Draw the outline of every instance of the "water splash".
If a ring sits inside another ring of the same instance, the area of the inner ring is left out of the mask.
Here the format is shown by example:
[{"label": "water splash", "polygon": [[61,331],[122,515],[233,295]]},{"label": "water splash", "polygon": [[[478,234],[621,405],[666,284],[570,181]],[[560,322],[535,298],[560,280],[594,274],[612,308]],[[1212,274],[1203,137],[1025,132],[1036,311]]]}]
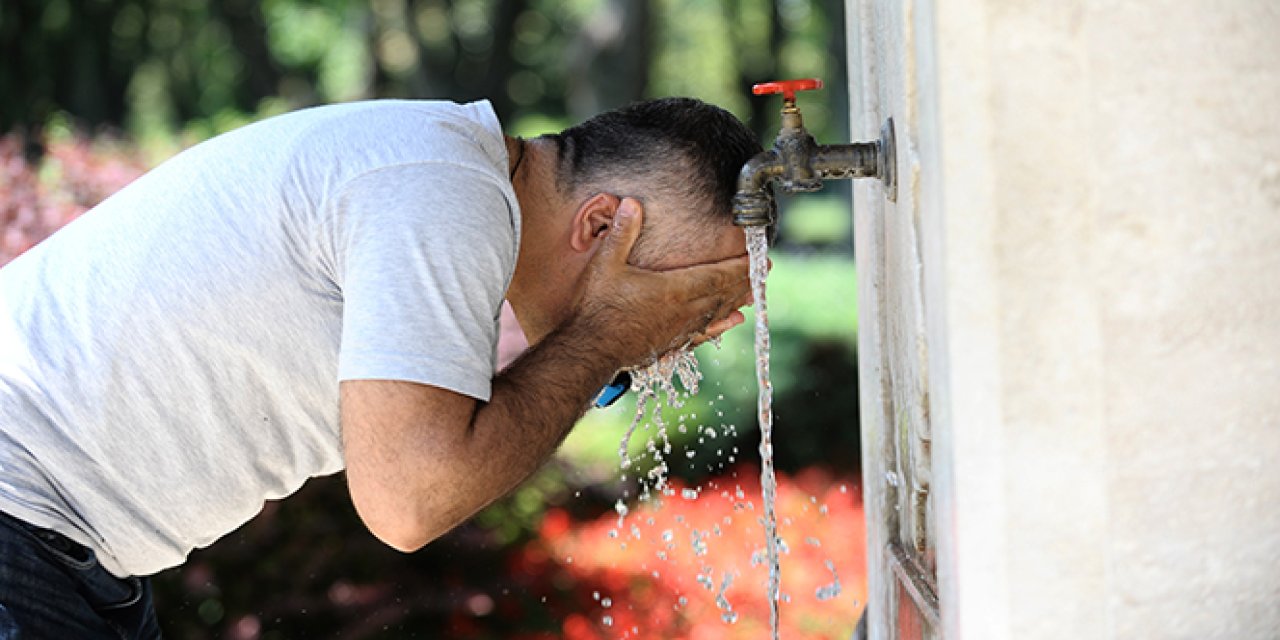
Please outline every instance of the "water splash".
[{"label": "water splash", "polygon": [[779,640],[779,631],[781,579],[776,512],[775,508],[777,485],[773,461],[772,426],[772,386],[769,369],[770,347],[765,282],[769,268],[767,256],[768,245],[765,227],[745,227],[746,241],[750,262],[750,273],[755,313],[755,343],[758,390],[758,415],[761,437],[759,448],[761,459],[761,480],[764,508],[764,520],[769,571],[767,593],[770,606],[770,620],[773,640]]},{"label": "water splash", "polygon": [[[665,394],[666,405],[673,408],[682,407],[687,398],[697,394],[702,377],[697,358],[691,348],[685,348],[662,355],[649,365],[631,371],[632,383],[631,390],[637,394],[636,412],[620,443],[619,454],[621,467],[626,470],[632,462],[627,454],[631,438],[652,404],[651,418],[664,442],[662,450],[669,453],[670,447],[661,413],[662,407],[661,398]],[[649,450],[658,460],[662,456],[655,447]],[[674,385],[677,380],[684,389],[683,393],[679,392]]]},{"label": "water splash", "polygon": [[[668,407],[679,409],[698,391],[702,378],[697,357],[688,347],[665,355],[646,367],[632,370],[632,389],[636,394],[635,414],[618,448],[624,483],[633,464],[649,469],[632,471],[640,484],[639,501],[659,509],[667,499],[694,501],[716,495],[732,502],[734,517],[725,516],[723,523],[727,528],[739,517],[759,522],[765,532],[765,545],[750,556],[751,566],[766,565],[768,569],[767,591],[773,640],[780,640],[780,605],[792,599],[782,593],[780,557],[789,551],[779,532],[779,520],[776,513],[777,481],[774,466],[772,401],[773,391],[770,376],[770,347],[765,281],[768,270],[767,241],[763,229],[747,229],[752,289],[755,305],[755,349],[758,390],[757,416],[760,427],[761,489],[763,504],[756,507],[739,485],[730,492],[719,487],[693,487],[669,486],[665,479],[670,470],[667,459],[674,454],[663,412]],[[738,428],[731,424],[700,424],[695,413],[671,420],[677,432],[695,437],[701,447],[722,459],[731,448],[730,463],[740,451],[731,444]],[[640,513],[627,505],[627,491],[614,505],[618,521],[609,534],[625,549],[624,537],[639,541],[643,536],[638,524],[647,524],[665,549],[656,551],[657,560],[667,562],[685,536],[673,529],[653,530],[654,520],[626,525],[626,519]],[[741,616],[728,601],[727,592],[737,573],[720,572],[704,563],[694,582],[713,597],[725,623],[735,624]],[[706,559],[710,538],[723,536],[720,524],[713,524],[709,531],[692,530],[688,542],[694,558]],[[642,422],[651,435],[643,451],[633,457],[629,455],[631,439]],[[833,583],[818,588],[818,600],[837,598],[842,588],[829,560]],[[822,544],[811,536],[802,542],[816,548]],[[682,451],[690,462],[695,457],[689,448]],[[817,510],[826,514],[825,503]],[[680,607],[688,601],[682,594]]]},{"label": "water splash", "polygon": [[716,606],[723,611],[722,620],[731,624],[737,621],[738,615],[726,597],[726,592],[733,582],[733,574],[729,572],[725,572],[720,586],[715,598]]}]

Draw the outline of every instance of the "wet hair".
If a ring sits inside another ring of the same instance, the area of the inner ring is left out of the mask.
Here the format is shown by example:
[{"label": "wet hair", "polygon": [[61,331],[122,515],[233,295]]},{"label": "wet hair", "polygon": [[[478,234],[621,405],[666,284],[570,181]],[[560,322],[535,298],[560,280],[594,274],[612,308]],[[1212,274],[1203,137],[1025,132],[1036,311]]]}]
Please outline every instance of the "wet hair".
[{"label": "wet hair", "polygon": [[692,222],[723,224],[729,220],[738,175],[744,163],[762,150],[756,135],[732,114],[721,108],[693,98],[672,97],[639,102],[597,115],[556,135],[559,151],[557,175],[562,192],[579,196],[607,192],[644,199],[648,195],[665,196],[688,212]]}]

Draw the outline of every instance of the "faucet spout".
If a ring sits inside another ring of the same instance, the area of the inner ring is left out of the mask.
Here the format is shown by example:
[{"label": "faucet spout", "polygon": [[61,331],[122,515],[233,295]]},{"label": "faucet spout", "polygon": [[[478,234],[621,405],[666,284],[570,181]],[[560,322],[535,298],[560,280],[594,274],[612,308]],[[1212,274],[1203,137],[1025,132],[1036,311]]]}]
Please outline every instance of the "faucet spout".
[{"label": "faucet spout", "polygon": [[733,223],[739,226],[759,226],[772,225],[775,218],[775,208],[771,192],[766,188],[769,182],[781,175],[785,169],[785,164],[776,150],[770,149],[757,154],[744,165],[739,173],[737,190],[733,202]]}]

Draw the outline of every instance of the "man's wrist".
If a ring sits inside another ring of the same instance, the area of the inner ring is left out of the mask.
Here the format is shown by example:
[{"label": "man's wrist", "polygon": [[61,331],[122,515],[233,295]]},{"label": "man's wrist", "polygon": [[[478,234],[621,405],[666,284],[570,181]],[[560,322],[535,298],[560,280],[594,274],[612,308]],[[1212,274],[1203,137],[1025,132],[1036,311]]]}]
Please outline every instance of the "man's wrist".
[{"label": "man's wrist", "polygon": [[584,363],[589,363],[593,369],[610,379],[628,364],[624,353],[608,325],[588,315],[575,315],[566,320],[548,336],[549,340],[573,355],[574,358]]}]

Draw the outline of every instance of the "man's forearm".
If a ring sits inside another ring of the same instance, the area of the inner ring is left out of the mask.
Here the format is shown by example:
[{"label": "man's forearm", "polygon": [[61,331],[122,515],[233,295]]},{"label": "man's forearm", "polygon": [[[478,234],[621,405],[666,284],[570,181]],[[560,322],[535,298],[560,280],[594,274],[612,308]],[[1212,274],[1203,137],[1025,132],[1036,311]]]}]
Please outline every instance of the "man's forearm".
[{"label": "man's forearm", "polygon": [[610,380],[619,367],[618,361],[596,347],[590,329],[571,321],[548,335],[495,378],[490,401],[478,406],[465,436],[455,441],[448,454],[453,472],[448,493],[452,498],[445,521],[444,530],[460,524],[493,501],[505,495],[536,471],[553,453],[586,409],[597,391]]},{"label": "man's forearm", "polygon": [[561,426],[557,442],[586,409],[598,390],[610,381],[620,367],[618,360],[594,342],[596,336],[582,325],[570,321],[526,351],[493,380],[492,399],[477,412],[477,420],[520,421],[542,421]]}]

